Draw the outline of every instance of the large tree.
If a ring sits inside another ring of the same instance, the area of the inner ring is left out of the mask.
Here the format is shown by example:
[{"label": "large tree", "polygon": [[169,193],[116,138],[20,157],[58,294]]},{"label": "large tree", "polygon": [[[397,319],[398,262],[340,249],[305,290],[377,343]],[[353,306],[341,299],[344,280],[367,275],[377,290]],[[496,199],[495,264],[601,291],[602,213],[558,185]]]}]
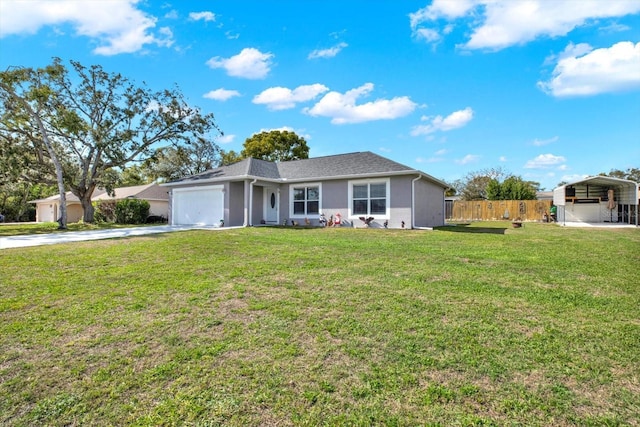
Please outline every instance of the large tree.
[{"label": "large tree", "polygon": [[453,184],[457,194],[460,196],[461,200],[465,200],[469,201],[474,200],[486,200],[488,197],[488,188],[492,180],[500,180],[507,175],[501,168],[497,168],[493,169],[489,169],[472,172],[470,172],[461,180],[456,180]]},{"label": "large tree", "polygon": [[228,165],[235,163],[243,159],[243,158],[240,154],[233,150],[226,151],[221,149],[220,154],[220,164],[221,166]]},{"label": "large tree", "polygon": [[501,182],[497,179],[491,179],[487,186],[487,200],[535,200],[537,197],[537,191],[540,183],[528,181],[524,181],[521,177],[511,175]]},{"label": "large tree", "polygon": [[304,138],[300,137],[295,132],[285,131],[274,130],[267,132],[262,132],[254,135],[246,139],[240,157],[245,159],[250,157],[263,160],[274,161],[286,161],[302,159],[307,159],[309,155],[309,148]]},{"label": "large tree", "polygon": [[[84,211],[83,221],[93,222],[94,209],[90,199],[96,187],[113,188],[117,174],[109,172],[124,167],[132,161],[143,161],[152,156],[160,148],[169,146],[178,147],[195,143],[215,146],[213,138],[220,133],[212,114],[203,114],[196,108],[189,106],[181,92],[176,88],[157,91],[134,84],[120,74],[106,72],[98,65],[86,67],[75,61],[70,61],[71,67],[67,69],[57,57],[51,65],[43,69],[19,69],[20,73],[9,70],[2,73],[17,82],[10,87],[4,84],[1,90],[8,92],[8,98],[30,99],[24,96],[20,97],[19,87],[27,93],[36,92],[37,109],[28,102],[14,105],[2,113],[11,116],[29,118],[21,123],[15,120],[9,132],[21,132],[33,127],[33,122],[41,124],[38,136],[47,147],[46,140],[50,142],[49,158],[58,157],[64,183],[80,200]],[[24,76],[37,75],[41,79],[37,82]]]},{"label": "large tree", "polygon": [[202,139],[198,139],[190,145],[166,147],[157,151],[151,158],[144,162],[143,167],[147,174],[154,180],[169,181],[183,177],[200,173],[217,166],[221,163],[220,156],[220,151],[217,147]]},{"label": "large tree", "polygon": [[629,168],[625,171],[613,169],[608,173],[602,173],[599,175],[629,180],[636,182],[640,182],[640,168]]},{"label": "large tree", "polygon": [[51,111],[55,110],[58,104],[56,95],[48,84],[49,78],[57,76],[62,72],[58,63],[43,69],[13,68],[0,73],[0,139],[5,147],[3,160],[0,165],[2,170],[3,179],[16,179],[15,184],[25,183],[31,185],[38,175],[31,173],[16,175],[15,170],[23,165],[32,172],[35,168],[30,167],[36,163],[41,166],[51,165],[60,196],[59,224],[62,229],[66,228],[67,221],[65,184],[63,167],[58,151],[59,146],[55,135],[50,126]]}]

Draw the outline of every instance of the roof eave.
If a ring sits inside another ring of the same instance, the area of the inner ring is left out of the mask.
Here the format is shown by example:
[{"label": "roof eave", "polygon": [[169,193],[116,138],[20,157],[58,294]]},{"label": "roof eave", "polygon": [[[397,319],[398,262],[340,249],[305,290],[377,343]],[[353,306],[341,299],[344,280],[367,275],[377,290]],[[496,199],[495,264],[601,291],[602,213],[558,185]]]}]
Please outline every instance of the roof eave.
[{"label": "roof eave", "polygon": [[378,178],[392,176],[417,175],[441,186],[446,189],[450,187],[448,184],[429,175],[419,170],[406,170],[402,171],[381,172],[358,174],[350,174],[342,175],[293,178],[268,178],[252,175],[248,175],[229,177],[223,177],[198,180],[188,180],[177,182],[163,183],[159,186],[168,187],[177,187],[196,184],[212,184],[236,181],[249,180],[257,180],[265,182],[280,183],[292,183],[311,182],[332,180],[353,179]]},{"label": "roof eave", "polygon": [[419,170],[405,170],[403,171],[380,172],[359,174],[337,175],[326,177],[313,177],[295,178],[289,179],[285,178],[281,180],[281,182],[292,183],[300,182],[323,181],[329,180],[352,179],[378,178],[392,176],[415,175],[416,174],[445,188],[449,188],[450,185],[431,176]]},{"label": "roof eave", "polygon": [[250,175],[240,175],[242,176],[223,177],[213,178],[198,180],[188,180],[175,182],[163,183],[159,184],[160,186],[165,187],[177,187],[186,185],[201,184],[211,184],[229,182],[249,180],[255,180],[278,183],[283,182],[282,179],[267,178],[258,176]]}]

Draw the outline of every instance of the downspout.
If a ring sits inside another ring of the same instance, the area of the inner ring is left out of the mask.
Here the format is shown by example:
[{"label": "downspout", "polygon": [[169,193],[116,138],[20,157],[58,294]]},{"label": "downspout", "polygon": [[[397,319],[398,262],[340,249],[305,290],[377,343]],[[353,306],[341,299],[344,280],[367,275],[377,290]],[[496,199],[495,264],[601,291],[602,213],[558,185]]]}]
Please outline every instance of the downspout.
[{"label": "downspout", "polygon": [[249,201],[248,216],[249,214],[248,222],[248,226],[253,226],[252,222],[253,202],[253,187],[255,183],[256,183],[258,179],[256,177],[249,185]]}]

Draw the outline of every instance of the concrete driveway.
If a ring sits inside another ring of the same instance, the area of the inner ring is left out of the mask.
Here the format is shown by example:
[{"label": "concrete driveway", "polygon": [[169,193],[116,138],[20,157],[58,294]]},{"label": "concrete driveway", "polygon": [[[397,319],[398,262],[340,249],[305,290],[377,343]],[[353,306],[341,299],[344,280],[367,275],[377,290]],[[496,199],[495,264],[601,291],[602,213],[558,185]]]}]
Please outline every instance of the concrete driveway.
[{"label": "concrete driveway", "polygon": [[16,248],[34,246],[73,242],[117,238],[132,237],[153,234],[181,231],[196,229],[219,230],[223,230],[226,228],[221,228],[198,226],[174,226],[165,225],[161,226],[139,227],[116,229],[94,230],[89,231],[69,232],[65,232],[46,234],[23,235],[4,237],[0,237],[0,249]]}]

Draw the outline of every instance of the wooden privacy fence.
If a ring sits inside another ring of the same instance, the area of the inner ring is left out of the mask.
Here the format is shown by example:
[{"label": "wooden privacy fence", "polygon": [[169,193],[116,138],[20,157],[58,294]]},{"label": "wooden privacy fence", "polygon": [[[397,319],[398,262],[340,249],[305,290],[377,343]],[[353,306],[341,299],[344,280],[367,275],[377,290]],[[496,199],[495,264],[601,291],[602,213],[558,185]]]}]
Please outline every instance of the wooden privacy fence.
[{"label": "wooden privacy fence", "polygon": [[484,200],[482,201],[447,201],[446,206],[446,220],[451,221],[512,220],[519,218],[523,221],[536,221],[540,222],[544,220],[544,213],[548,215],[552,201],[550,200],[504,200],[490,201]]}]

